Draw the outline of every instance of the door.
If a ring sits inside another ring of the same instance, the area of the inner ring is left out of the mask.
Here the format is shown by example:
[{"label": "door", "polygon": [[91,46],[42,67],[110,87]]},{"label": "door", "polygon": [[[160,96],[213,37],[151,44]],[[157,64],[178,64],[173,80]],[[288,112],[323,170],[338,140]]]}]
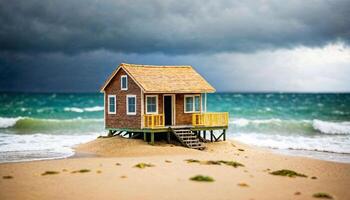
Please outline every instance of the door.
[{"label": "door", "polygon": [[172,106],[173,102],[171,101],[173,101],[172,96],[168,95],[164,96],[164,116],[165,126],[170,126],[172,125],[173,117],[173,111]]}]

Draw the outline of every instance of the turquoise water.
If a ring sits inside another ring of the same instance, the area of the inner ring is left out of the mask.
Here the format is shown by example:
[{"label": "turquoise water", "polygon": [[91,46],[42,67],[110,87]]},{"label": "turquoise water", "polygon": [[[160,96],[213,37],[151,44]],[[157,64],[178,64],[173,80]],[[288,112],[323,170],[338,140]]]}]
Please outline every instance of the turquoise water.
[{"label": "turquoise water", "polygon": [[[245,143],[275,149],[281,152],[343,162],[350,162],[350,94],[304,94],[282,93],[218,93],[208,95],[208,111],[225,111],[230,113],[230,126],[228,132],[229,137]],[[57,158],[70,156],[74,153],[71,147],[77,144],[89,141],[105,133],[103,126],[103,96],[99,94],[46,94],[0,93],[0,162],[31,160]]]}]

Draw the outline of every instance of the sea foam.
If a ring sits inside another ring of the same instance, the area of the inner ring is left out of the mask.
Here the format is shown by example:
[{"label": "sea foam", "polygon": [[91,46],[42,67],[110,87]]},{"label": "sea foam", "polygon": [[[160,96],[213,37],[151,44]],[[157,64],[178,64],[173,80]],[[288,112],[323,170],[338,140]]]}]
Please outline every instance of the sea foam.
[{"label": "sea foam", "polygon": [[69,112],[75,112],[79,113],[88,112],[93,112],[102,111],[105,109],[101,106],[96,106],[92,107],[81,108],[75,107],[66,107],[65,106],[64,111]]},{"label": "sea foam", "polygon": [[319,120],[313,120],[313,128],[318,131],[325,134],[350,134],[350,122],[331,122]]}]

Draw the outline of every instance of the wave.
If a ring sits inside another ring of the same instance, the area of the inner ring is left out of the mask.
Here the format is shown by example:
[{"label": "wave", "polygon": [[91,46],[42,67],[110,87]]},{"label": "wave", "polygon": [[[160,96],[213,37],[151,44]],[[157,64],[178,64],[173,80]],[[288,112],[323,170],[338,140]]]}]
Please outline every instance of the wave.
[{"label": "wave", "polygon": [[80,118],[68,119],[45,119],[25,117],[8,118],[0,117],[0,129],[4,129],[8,130],[15,131],[15,133],[29,133],[42,132],[49,133],[47,132],[58,133],[77,133],[77,135],[80,131],[87,132],[94,131],[103,130],[103,119],[84,119]]},{"label": "wave", "polygon": [[348,145],[350,141],[350,137],[347,135],[343,135],[338,137],[334,137],[331,135],[327,135],[315,137],[310,137],[294,135],[275,135],[277,134],[270,135],[262,133],[235,133],[232,138],[247,144],[276,149],[287,150],[304,150],[311,151],[324,152],[344,154],[350,154],[350,146]]},{"label": "wave", "polygon": [[350,134],[350,122],[332,122],[317,120],[313,120],[313,128],[318,131],[325,134]]},{"label": "wave", "polygon": [[27,135],[23,135],[9,134],[0,133],[0,162],[10,162],[27,161],[34,160],[55,159],[68,157],[74,155],[74,150],[72,149],[75,145],[87,142],[92,140],[102,133],[94,132],[96,133],[92,133],[81,135],[54,135],[39,133]]},{"label": "wave", "polygon": [[92,112],[103,111],[104,109],[104,107],[100,106],[95,106],[93,107],[80,108],[76,107],[66,107],[65,106],[64,111],[69,112],[75,112],[79,113],[88,112]]},{"label": "wave", "polygon": [[6,118],[0,117],[0,128],[8,128],[14,126],[17,122],[18,121],[21,119],[23,119],[22,117],[10,118]]},{"label": "wave", "polygon": [[350,134],[350,122],[346,121],[342,122],[327,121],[323,121],[318,119],[311,120],[281,119],[277,118],[265,119],[252,119],[239,118],[229,121],[235,128],[241,130],[245,130],[249,132],[263,131],[264,132],[274,132],[297,133],[301,133],[328,134],[339,135]]}]

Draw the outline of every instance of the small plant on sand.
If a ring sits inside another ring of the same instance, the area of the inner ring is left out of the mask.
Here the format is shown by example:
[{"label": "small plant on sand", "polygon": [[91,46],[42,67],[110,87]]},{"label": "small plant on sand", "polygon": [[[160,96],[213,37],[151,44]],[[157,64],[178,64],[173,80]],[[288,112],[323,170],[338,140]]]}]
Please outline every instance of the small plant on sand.
[{"label": "small plant on sand", "polygon": [[116,166],[121,166],[121,164],[119,163],[115,163]]},{"label": "small plant on sand", "polygon": [[203,182],[214,182],[214,179],[212,177],[200,175],[196,175],[196,176],[190,178],[190,180],[194,181]]},{"label": "small plant on sand", "polygon": [[243,149],[238,149],[238,151],[246,151]]},{"label": "small plant on sand", "polygon": [[294,171],[285,169],[281,169],[283,170],[279,170],[271,172],[270,174],[275,175],[283,176],[292,177],[297,177],[295,176],[303,177],[307,177],[306,175],[298,173]]},{"label": "small plant on sand", "polygon": [[226,165],[231,166],[235,168],[240,167],[244,167],[244,165],[238,162],[234,161],[228,161],[220,160],[222,161],[218,161]]},{"label": "small plant on sand", "polygon": [[120,178],[124,179],[128,177],[124,175],[122,176],[120,176]]},{"label": "small plant on sand", "polygon": [[42,176],[49,175],[53,175],[61,173],[57,171],[47,171],[41,174]]},{"label": "small plant on sand", "polygon": [[201,162],[201,164],[214,165],[221,165],[221,162],[219,161],[207,160],[209,161],[205,161]]},{"label": "small plant on sand", "polygon": [[166,163],[171,163],[173,162],[169,160],[165,160]]},{"label": "small plant on sand", "polygon": [[200,161],[199,160],[191,159],[187,159],[184,161],[187,161],[187,163],[200,163]]},{"label": "small plant on sand", "polygon": [[301,192],[295,192],[294,195],[301,195]]},{"label": "small plant on sand", "polygon": [[12,176],[6,175],[8,176],[3,176],[3,179],[13,179],[13,176]]},{"label": "small plant on sand", "polygon": [[249,187],[249,185],[245,183],[238,183],[237,185],[241,187]]},{"label": "small plant on sand", "polygon": [[87,173],[91,171],[92,170],[86,169],[82,169],[80,170],[73,171],[70,173]]},{"label": "small plant on sand", "polygon": [[99,174],[103,172],[101,170],[97,170],[97,171],[95,172]]},{"label": "small plant on sand", "polygon": [[312,197],[316,198],[331,199],[332,199],[334,198],[330,195],[326,193],[316,193],[312,195],[314,196]]},{"label": "small plant on sand", "polygon": [[154,167],[154,165],[152,164],[143,163],[139,163],[134,166],[134,167],[138,168],[143,169],[147,167]]},{"label": "small plant on sand", "polygon": [[317,179],[317,177],[313,176],[312,175],[311,179]]}]

